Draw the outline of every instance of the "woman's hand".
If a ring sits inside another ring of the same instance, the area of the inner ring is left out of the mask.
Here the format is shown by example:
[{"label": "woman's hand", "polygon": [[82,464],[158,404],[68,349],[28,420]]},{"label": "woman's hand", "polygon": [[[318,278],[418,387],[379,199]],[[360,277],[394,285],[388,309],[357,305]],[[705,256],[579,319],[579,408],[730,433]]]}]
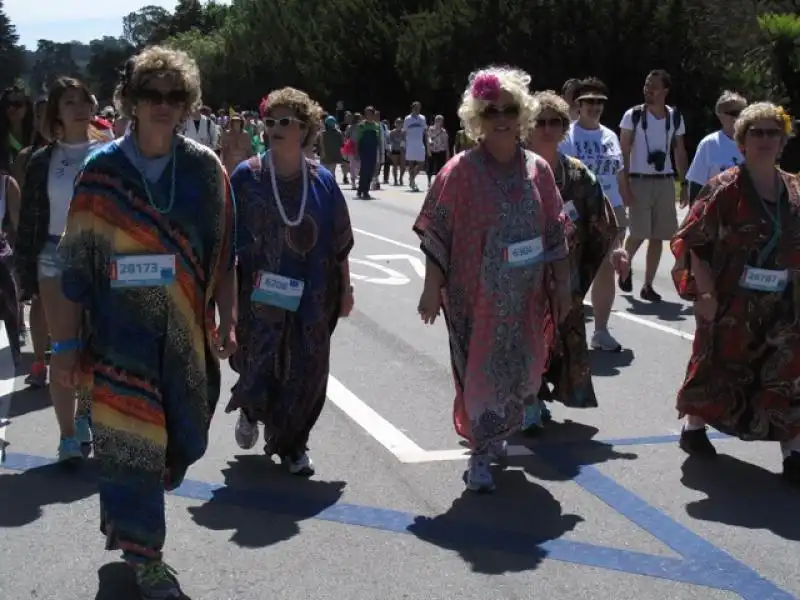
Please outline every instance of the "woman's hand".
[{"label": "woman's hand", "polygon": [[718,304],[715,294],[711,291],[706,293],[698,294],[697,298],[694,303],[695,314],[704,320],[708,321],[712,321],[716,315]]},{"label": "woman's hand", "polygon": [[418,311],[422,319],[425,324],[433,324],[440,313],[442,302],[441,286],[426,282],[421,295],[418,306]]},{"label": "woman's hand", "polygon": [[213,341],[212,348],[212,352],[219,360],[223,360],[227,359],[235,353],[238,347],[236,338],[235,325],[224,321],[223,320],[212,336]]},{"label": "woman's hand", "polygon": [[550,302],[553,319],[556,324],[560,324],[564,322],[572,308],[572,298],[569,280],[560,280],[556,283],[555,288],[551,293],[550,298]]},{"label": "woman's hand", "polygon": [[345,290],[342,295],[340,307],[340,317],[344,318],[348,317],[351,313],[354,306],[354,295],[352,286],[348,286]]},{"label": "woman's hand", "polygon": [[611,260],[614,270],[622,280],[627,279],[630,272],[630,259],[626,251],[622,248],[618,248],[611,253]]}]

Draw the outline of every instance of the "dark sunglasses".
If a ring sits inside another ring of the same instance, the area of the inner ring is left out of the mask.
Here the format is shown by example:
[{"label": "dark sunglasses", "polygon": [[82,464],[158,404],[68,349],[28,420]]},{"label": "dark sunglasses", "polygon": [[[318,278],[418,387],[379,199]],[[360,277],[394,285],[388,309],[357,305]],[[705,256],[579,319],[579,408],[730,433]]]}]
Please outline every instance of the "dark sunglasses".
[{"label": "dark sunglasses", "polygon": [[184,104],[188,101],[189,94],[184,90],[173,90],[166,92],[162,92],[158,90],[150,88],[144,88],[138,91],[137,96],[139,100],[150,104],[157,105],[166,104],[170,106],[176,106]]},{"label": "dark sunglasses", "polygon": [[303,121],[294,117],[284,117],[277,119],[268,117],[263,120],[264,124],[266,128],[273,128],[277,126],[284,128],[289,126],[293,123],[297,123],[302,126],[304,123]]},{"label": "dark sunglasses", "polygon": [[583,104],[594,106],[601,105],[605,105],[606,102],[607,101],[599,98],[585,98],[578,101]]},{"label": "dark sunglasses", "polygon": [[520,114],[520,107],[516,104],[505,105],[501,107],[494,105],[488,105],[482,112],[482,117],[491,119],[496,117],[517,118]]},{"label": "dark sunglasses", "polygon": [[738,118],[740,115],[742,111],[740,110],[725,110],[723,114],[734,118]]},{"label": "dark sunglasses", "polygon": [[9,108],[18,109],[23,108],[26,106],[26,102],[22,100],[11,100],[7,102],[7,107]]},{"label": "dark sunglasses", "polygon": [[775,128],[752,128],[747,131],[747,134],[757,139],[761,139],[765,138],[770,139],[778,139],[783,135],[783,131],[779,129]]},{"label": "dark sunglasses", "polygon": [[548,127],[553,128],[564,128],[565,123],[563,119],[559,118],[552,118],[548,119],[535,119],[535,128],[544,128]]}]

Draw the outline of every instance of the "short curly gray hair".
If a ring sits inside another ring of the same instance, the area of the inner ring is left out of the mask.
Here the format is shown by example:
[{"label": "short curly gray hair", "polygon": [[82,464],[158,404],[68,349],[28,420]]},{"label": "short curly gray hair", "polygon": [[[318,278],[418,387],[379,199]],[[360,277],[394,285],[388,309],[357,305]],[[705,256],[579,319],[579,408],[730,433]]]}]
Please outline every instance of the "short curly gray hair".
[{"label": "short curly gray hair", "polygon": [[133,57],[126,63],[121,80],[114,93],[114,103],[119,114],[129,119],[133,119],[133,107],[138,93],[146,83],[154,76],[173,75],[188,95],[186,110],[186,117],[202,105],[201,79],[197,63],[186,52],[163,46],[149,46]]},{"label": "short curly gray hair", "polygon": [[772,121],[782,130],[782,144],[785,144],[791,132],[791,120],[785,112],[782,107],[770,102],[757,102],[746,107],[737,119],[734,126],[734,139],[741,149],[744,147],[747,134],[751,127],[758,121]]}]

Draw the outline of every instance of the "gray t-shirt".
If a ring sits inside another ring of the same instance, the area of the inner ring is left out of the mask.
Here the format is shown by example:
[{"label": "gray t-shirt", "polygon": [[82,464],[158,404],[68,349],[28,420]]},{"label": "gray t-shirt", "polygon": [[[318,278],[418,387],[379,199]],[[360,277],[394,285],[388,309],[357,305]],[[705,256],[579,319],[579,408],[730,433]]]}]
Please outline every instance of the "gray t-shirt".
[{"label": "gray t-shirt", "polygon": [[139,155],[133,141],[132,135],[126,135],[118,143],[126,156],[139,171],[149,182],[154,183],[159,180],[172,157],[172,152],[162,157],[150,158],[146,158]]}]

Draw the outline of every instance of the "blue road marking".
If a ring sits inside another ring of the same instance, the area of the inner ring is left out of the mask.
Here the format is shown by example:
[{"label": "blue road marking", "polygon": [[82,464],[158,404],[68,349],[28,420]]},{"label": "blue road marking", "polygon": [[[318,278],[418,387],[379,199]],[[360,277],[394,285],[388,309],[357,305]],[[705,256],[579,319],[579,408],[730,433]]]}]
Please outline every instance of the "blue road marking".
[{"label": "blue road marking", "polygon": [[[238,489],[219,484],[186,480],[172,495],[204,502],[214,499],[218,503],[296,516],[313,515],[316,519],[343,524],[361,526],[389,532],[415,535],[424,540],[462,544],[510,553],[532,556],[734,592],[746,600],[798,600],[728,554],[689,530],[591,466],[578,466],[564,450],[537,444],[537,455],[564,472],[577,473],[574,482],[678,553],[682,558],[663,557],[580,542],[559,539],[536,544],[529,535],[461,522],[455,519],[435,519],[394,510],[341,503],[332,506],[309,497],[299,497],[273,491]],[[0,468],[22,472],[53,464],[53,459],[31,455],[10,453]]]}]

